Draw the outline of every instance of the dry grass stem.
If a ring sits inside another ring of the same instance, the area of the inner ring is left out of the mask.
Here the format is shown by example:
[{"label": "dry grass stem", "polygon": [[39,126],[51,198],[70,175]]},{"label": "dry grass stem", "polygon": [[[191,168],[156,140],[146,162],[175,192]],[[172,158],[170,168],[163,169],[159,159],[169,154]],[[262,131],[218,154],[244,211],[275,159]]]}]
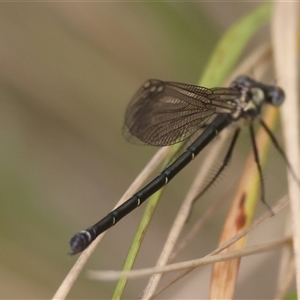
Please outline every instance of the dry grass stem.
[{"label": "dry grass stem", "polygon": [[123,277],[130,278],[140,278],[144,276],[147,276],[158,273],[164,273],[176,271],[185,269],[194,268],[214,263],[243,257],[264,252],[268,251],[273,250],[286,244],[291,242],[291,238],[289,237],[279,239],[263,243],[238,250],[230,252],[217,254],[194,260],[177,263],[170,265],[160,267],[148,268],[142,270],[120,271],[107,271],[103,272],[99,271],[88,271],[87,275],[90,279],[97,280],[103,280],[107,281],[116,280]]},{"label": "dry grass stem", "polygon": [[[299,81],[298,68],[298,52],[299,22],[299,2],[276,2],[272,27],[275,66],[278,78],[278,83],[284,88],[286,95],[286,102],[281,111],[283,132],[285,141],[287,157],[294,169],[298,178],[300,178],[299,174],[300,164],[299,131],[299,104],[298,85]],[[288,187],[291,206],[291,216],[293,232],[293,244],[296,268],[296,281],[298,300],[300,296],[300,220],[299,216],[300,206],[300,188],[290,172],[288,172]]]},{"label": "dry grass stem", "polygon": [[[84,267],[90,257],[104,236],[106,232],[97,237],[97,239],[81,254],[68,274],[63,281],[55,294],[52,299],[59,299],[61,300],[66,298],[68,294]],[[148,177],[162,162],[167,156],[169,151],[167,147],[163,147],[153,157],[150,161],[127,190],[114,208],[116,208],[126,201],[132,194],[138,190]]]},{"label": "dry grass stem", "polygon": [[[255,228],[265,221],[266,221],[266,219],[270,218],[270,212],[266,211],[247,228],[245,229],[234,237],[220,246],[216,249],[207,255],[208,256],[214,255],[220,253],[220,252],[228,247],[250,232]],[[192,268],[190,269],[184,270],[184,271],[171,280],[166,284],[159,290],[157,292],[154,296],[156,296],[162,292],[170,286],[191,272],[196,268]],[[284,197],[278,201],[273,207],[272,205],[272,210],[275,214],[279,212],[288,202],[288,197]]]}]

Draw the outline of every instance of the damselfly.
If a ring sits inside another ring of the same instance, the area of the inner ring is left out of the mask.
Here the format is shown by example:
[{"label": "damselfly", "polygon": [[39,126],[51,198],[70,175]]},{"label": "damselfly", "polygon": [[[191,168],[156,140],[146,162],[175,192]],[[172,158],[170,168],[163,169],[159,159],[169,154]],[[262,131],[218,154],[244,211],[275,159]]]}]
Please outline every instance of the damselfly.
[{"label": "damselfly", "polygon": [[[285,97],[282,89],[276,86],[263,84],[245,76],[240,76],[227,88],[208,88],[180,83],[163,81],[151,79],[145,82],[132,98],[125,115],[124,134],[128,140],[155,146],[165,146],[174,144],[187,139],[197,132],[201,132],[198,138],[173,162],[159,175],[120,206],[109,213],[102,219],[94,225],[74,235],[70,242],[70,254],[76,254],[86,249],[96,237],[114,225],[130,212],[140,205],[152,195],[164,186],[188,164],[225,128],[241,119],[246,119],[249,128],[255,159],[260,177],[262,201],[265,203],[261,166],[254,136],[253,122],[257,120],[267,132],[272,142],[286,162],[290,166],[282,149],[279,145],[271,131],[260,117],[262,107],[266,104],[270,104],[274,106],[280,106],[283,102]],[[216,174],[207,185],[205,190],[213,183],[223,170],[228,162],[240,131],[238,126],[234,134],[223,163]]]}]

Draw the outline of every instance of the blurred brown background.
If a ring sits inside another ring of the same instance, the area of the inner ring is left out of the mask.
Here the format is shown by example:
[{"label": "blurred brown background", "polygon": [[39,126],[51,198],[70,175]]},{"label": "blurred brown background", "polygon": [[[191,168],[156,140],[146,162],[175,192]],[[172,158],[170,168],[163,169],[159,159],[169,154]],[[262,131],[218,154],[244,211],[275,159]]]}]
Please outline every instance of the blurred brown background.
[{"label": "blurred brown background", "polygon": [[[0,297],[13,299],[50,298],[77,258],[67,256],[69,239],[76,232],[94,223],[109,212],[157,148],[130,145],[121,135],[124,112],[131,96],[148,77],[196,84],[208,59],[218,40],[230,25],[257,4],[251,3],[135,3],[109,3],[0,3],[0,163],[1,219],[0,278]],[[137,267],[148,267],[154,264],[180,202],[197,167],[191,166],[170,185],[164,196],[150,229],[137,262]],[[120,269],[143,210],[141,207],[112,229],[90,261],[86,269]],[[83,273],[70,294],[70,298],[84,299],[95,298],[104,299],[110,297],[115,284],[90,282]],[[199,287],[205,298],[209,278],[191,275],[161,297],[186,297],[199,294]],[[185,258],[192,258],[208,252],[218,240],[218,235],[211,236],[216,229],[213,220]],[[130,282],[125,294],[127,298],[136,298],[143,286],[143,280]],[[249,288],[250,296],[263,295],[255,293],[256,282],[249,286],[249,278],[240,289]],[[249,276],[254,279],[256,275],[254,270]]]}]

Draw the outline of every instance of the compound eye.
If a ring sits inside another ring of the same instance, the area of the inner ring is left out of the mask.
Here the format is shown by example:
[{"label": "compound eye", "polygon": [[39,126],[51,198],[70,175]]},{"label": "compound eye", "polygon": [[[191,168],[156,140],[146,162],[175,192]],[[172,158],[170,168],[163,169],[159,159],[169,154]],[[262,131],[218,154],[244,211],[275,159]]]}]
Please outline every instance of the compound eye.
[{"label": "compound eye", "polygon": [[270,98],[271,104],[275,106],[279,106],[283,103],[285,99],[285,95],[283,90],[282,89],[278,87],[274,87],[270,92],[269,96]]},{"label": "compound eye", "polygon": [[235,81],[238,83],[242,83],[245,84],[253,82],[253,81],[249,76],[245,75],[239,75],[241,76],[237,77]]}]

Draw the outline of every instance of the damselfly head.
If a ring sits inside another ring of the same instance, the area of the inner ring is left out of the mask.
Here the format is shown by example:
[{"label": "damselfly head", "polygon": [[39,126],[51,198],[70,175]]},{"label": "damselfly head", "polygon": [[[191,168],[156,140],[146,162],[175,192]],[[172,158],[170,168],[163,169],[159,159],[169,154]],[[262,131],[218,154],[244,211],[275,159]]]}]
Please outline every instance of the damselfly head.
[{"label": "damselfly head", "polygon": [[232,82],[231,87],[232,88],[239,90],[244,93],[250,90],[252,91],[252,93],[258,89],[262,89],[261,90],[264,94],[264,101],[274,106],[279,106],[284,102],[285,96],[284,91],[279,87],[272,85],[267,85],[256,81],[246,75],[242,75],[238,77]]}]

